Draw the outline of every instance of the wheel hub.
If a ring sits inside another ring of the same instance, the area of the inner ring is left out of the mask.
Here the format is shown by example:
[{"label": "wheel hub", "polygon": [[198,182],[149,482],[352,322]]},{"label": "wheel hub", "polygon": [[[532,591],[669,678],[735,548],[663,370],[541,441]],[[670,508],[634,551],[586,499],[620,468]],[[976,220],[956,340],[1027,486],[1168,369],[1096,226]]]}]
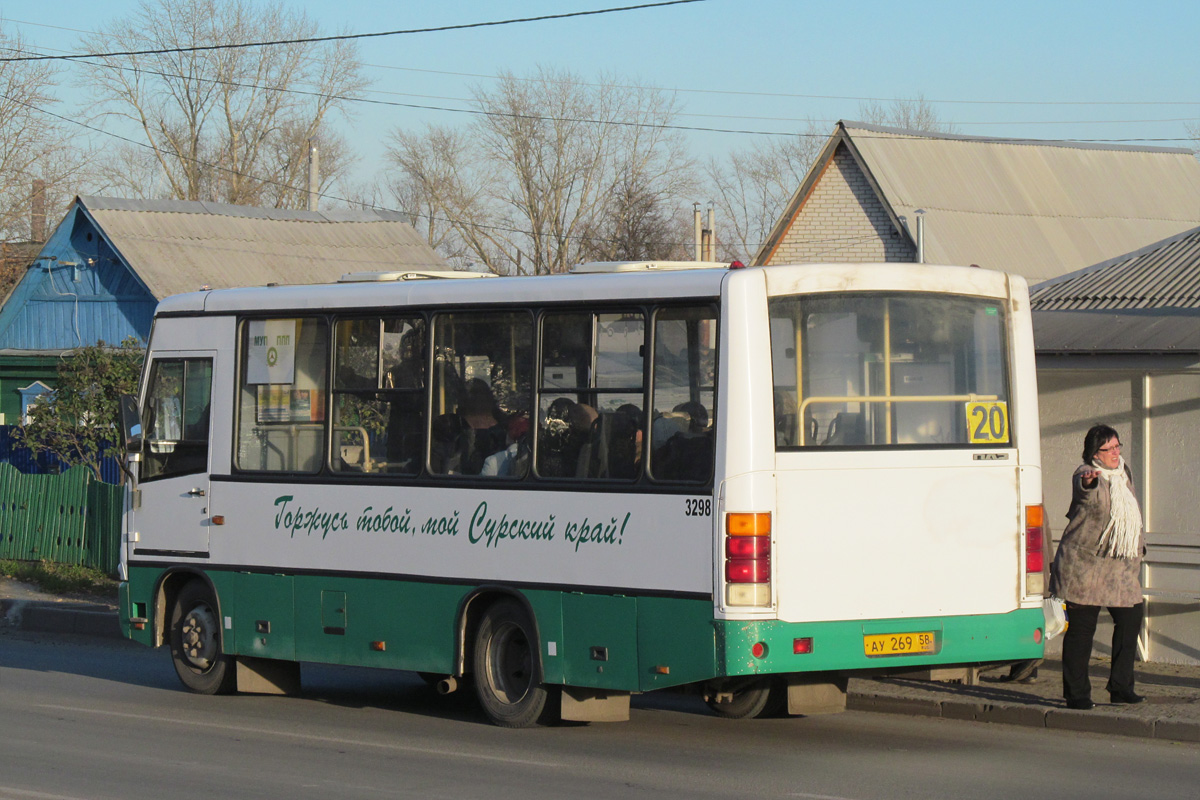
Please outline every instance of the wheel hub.
[{"label": "wheel hub", "polygon": [[218,649],[216,620],[211,610],[206,606],[200,605],[190,610],[184,619],[181,626],[183,654],[194,667],[205,671],[210,667]]}]

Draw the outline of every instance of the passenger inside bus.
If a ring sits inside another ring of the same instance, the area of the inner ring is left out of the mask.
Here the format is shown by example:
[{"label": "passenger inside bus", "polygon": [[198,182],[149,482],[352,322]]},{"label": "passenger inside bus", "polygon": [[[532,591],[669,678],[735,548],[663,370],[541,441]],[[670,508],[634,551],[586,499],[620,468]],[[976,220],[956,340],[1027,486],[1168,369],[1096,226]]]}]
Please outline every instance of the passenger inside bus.
[{"label": "passenger inside bus", "polygon": [[653,475],[661,480],[705,481],[710,476],[713,462],[713,442],[707,409],[700,402],[688,401],[676,405],[670,413],[664,414],[655,420],[653,431],[655,446],[652,456]]},{"label": "passenger inside bus", "polygon": [[641,466],[641,410],[634,404],[624,404],[615,411],[599,414],[591,424],[587,441],[580,453],[577,476],[590,478],[631,479],[638,476]]},{"label": "passenger inside bus", "polygon": [[487,457],[484,461],[480,474],[491,477],[522,477],[527,473],[530,454],[529,439],[529,419],[522,414],[510,418],[507,425],[507,447],[502,450]]},{"label": "passenger inside bus", "polygon": [[566,397],[557,397],[547,408],[540,433],[537,468],[540,475],[547,477],[575,477],[579,472],[580,459],[590,438],[592,425],[599,413],[590,405],[576,402]]},{"label": "passenger inside bus", "polygon": [[445,414],[434,420],[432,428],[431,467],[435,473],[474,475],[480,474],[486,458],[507,448],[507,427],[503,414],[497,406],[491,389],[483,379],[474,378],[466,382],[463,399],[455,413]]}]

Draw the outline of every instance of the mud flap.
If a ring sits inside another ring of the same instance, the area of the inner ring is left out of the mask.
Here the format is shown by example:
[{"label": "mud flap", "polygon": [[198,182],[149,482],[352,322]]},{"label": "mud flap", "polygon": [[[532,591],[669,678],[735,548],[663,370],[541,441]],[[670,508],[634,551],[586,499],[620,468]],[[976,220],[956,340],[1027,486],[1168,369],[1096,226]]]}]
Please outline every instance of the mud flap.
[{"label": "mud flap", "polygon": [[809,681],[802,678],[789,678],[787,689],[787,712],[791,715],[811,715],[843,712],[846,708],[848,677],[836,677],[832,681],[826,680]]},{"label": "mud flap", "polygon": [[300,666],[296,662],[250,657],[237,657],[236,690],[240,693],[296,695],[300,693]]},{"label": "mud flap", "polygon": [[630,694],[626,692],[578,687],[563,686],[562,691],[561,718],[565,721],[603,722],[627,721],[629,717],[630,701]]}]

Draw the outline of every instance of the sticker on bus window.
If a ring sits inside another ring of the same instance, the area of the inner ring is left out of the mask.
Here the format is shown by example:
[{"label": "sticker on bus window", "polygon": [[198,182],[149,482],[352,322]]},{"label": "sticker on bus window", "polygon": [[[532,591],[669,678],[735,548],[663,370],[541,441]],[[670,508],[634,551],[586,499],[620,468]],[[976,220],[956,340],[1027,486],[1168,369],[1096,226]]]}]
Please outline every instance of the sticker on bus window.
[{"label": "sticker on bus window", "polygon": [[965,408],[969,433],[970,444],[988,444],[1007,443],[1009,439],[1007,403],[1003,401],[993,401],[989,402],[967,402]]}]

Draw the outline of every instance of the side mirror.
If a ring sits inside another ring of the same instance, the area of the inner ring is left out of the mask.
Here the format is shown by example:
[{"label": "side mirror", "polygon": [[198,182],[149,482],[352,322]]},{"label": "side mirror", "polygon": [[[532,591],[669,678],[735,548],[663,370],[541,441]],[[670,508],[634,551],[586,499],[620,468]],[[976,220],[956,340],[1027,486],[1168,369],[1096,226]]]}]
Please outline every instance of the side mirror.
[{"label": "side mirror", "polygon": [[121,395],[119,402],[120,418],[127,451],[131,453],[140,453],[142,445],[142,426],[139,407],[135,398],[130,395]]}]

